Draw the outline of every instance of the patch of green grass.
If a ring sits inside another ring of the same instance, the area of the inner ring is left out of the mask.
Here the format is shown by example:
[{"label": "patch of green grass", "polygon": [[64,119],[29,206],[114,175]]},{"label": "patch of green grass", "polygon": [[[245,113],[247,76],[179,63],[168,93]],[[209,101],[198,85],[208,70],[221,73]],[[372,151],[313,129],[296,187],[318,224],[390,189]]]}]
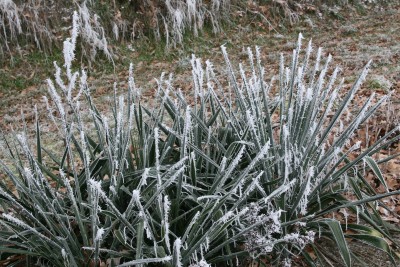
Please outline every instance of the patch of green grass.
[{"label": "patch of green grass", "polygon": [[382,87],[382,86],[379,81],[375,80],[368,80],[367,83],[367,88],[373,90],[381,89]]},{"label": "patch of green grass", "polygon": [[[15,90],[20,91],[30,86],[38,85],[46,79],[54,76],[54,61],[61,67],[63,66],[64,62],[62,49],[56,48],[53,49],[52,53],[48,53],[34,49],[29,48],[19,54],[17,54],[7,60],[3,60],[0,64],[0,75],[3,77],[0,80],[0,91],[7,94],[15,92]],[[97,53],[95,62],[90,62],[84,57],[79,49],[76,50],[76,62],[73,67],[73,70],[79,70],[81,67],[86,69],[94,76],[101,71],[101,74],[112,74],[114,71],[114,64],[103,56],[101,52]]]},{"label": "patch of green grass", "polygon": [[14,92],[15,89],[19,91],[33,85],[37,85],[47,77],[52,76],[54,67],[52,62],[56,61],[60,62],[62,58],[62,52],[58,49],[54,49],[52,53],[50,54],[34,49],[30,51],[24,51],[20,54],[17,54],[7,60],[3,60],[0,64],[0,73],[2,77],[0,81],[0,90],[7,92],[7,91]]}]

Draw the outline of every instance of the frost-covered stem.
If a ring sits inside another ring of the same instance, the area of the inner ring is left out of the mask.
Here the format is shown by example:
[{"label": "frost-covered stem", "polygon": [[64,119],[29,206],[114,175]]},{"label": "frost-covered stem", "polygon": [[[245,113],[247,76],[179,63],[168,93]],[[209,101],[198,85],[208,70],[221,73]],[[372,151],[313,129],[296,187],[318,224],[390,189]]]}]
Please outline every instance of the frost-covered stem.
[{"label": "frost-covered stem", "polygon": [[169,237],[170,233],[169,224],[169,216],[170,206],[171,204],[169,200],[167,195],[165,196],[164,197],[164,217],[163,221],[164,229],[165,235],[164,233],[164,238],[168,253],[171,253],[170,243],[170,239]]},{"label": "frost-covered stem", "polygon": [[181,259],[182,261],[181,254],[181,249],[182,243],[181,245],[181,240],[182,239],[178,238],[174,241],[173,252],[173,257],[172,262],[173,260],[173,266],[178,267],[182,267],[182,264]]}]

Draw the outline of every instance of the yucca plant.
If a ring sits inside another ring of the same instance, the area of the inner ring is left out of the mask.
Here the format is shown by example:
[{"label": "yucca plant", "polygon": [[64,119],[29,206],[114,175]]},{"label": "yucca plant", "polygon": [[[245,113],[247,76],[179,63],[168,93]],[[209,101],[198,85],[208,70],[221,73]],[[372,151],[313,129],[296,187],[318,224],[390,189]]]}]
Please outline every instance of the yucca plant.
[{"label": "yucca plant", "polygon": [[[386,184],[377,164],[370,156],[399,140],[399,127],[394,128],[372,146],[361,150],[360,143],[352,138],[357,128],[364,122],[387,100],[388,96],[382,98],[372,105],[373,94],[354,115],[350,114],[349,105],[367,73],[370,62],[347,94],[339,92],[343,85],[343,81],[336,83],[339,67],[328,77],[330,56],[325,61],[324,67],[320,65],[322,51],[318,50],[314,66],[310,66],[312,47],[310,41],[303,57],[300,53],[302,36],[293,54],[291,66],[285,68],[283,56],[280,65],[280,72],[277,81],[265,82],[259,48],[255,57],[249,49],[250,71],[246,74],[242,65],[237,78],[223,46],[229,80],[228,88],[221,86],[213,73],[211,64],[207,62],[207,67],[204,71],[198,59],[193,58],[194,94],[191,112],[192,134],[190,138],[180,132],[176,112],[188,105],[180,92],[175,93],[178,102],[167,98],[158,114],[169,115],[174,123],[172,128],[164,123],[164,115],[158,125],[165,135],[172,135],[179,140],[166,146],[178,147],[182,152],[182,146],[197,154],[195,177],[205,177],[212,180],[196,179],[205,183],[206,195],[213,196],[226,192],[230,195],[228,202],[235,210],[244,205],[250,209],[238,226],[236,243],[243,242],[244,248],[251,256],[274,264],[289,263],[293,255],[302,254],[311,266],[314,262],[304,248],[308,243],[312,243],[315,235],[335,240],[346,266],[351,266],[351,258],[359,260],[347,246],[345,237],[361,241],[386,251],[394,264],[394,257],[386,240],[392,240],[375,206],[379,205],[386,206],[378,199],[399,193],[399,191],[378,195],[364,178],[361,170],[367,169],[373,171],[382,184]],[[228,239],[205,255],[211,258],[215,252],[232,241]],[[341,211],[346,219],[343,223],[332,218],[332,213]],[[356,214],[357,222],[347,223],[347,216],[351,213]],[[154,120],[159,121],[160,116],[148,111]],[[321,255],[319,248],[313,245],[313,249],[317,255]],[[178,120],[187,122],[189,118],[181,115]],[[171,90],[167,88],[162,93],[167,96]],[[358,224],[359,217],[365,222],[362,226]],[[351,161],[349,155],[355,153],[356,157]],[[275,97],[272,92],[279,92]],[[388,157],[384,162],[394,157]]]},{"label": "yucca plant", "polygon": [[[290,66],[286,68],[283,56],[277,81],[266,82],[258,48],[255,59],[249,48],[250,68],[248,74],[241,65],[238,78],[222,46],[227,65],[227,79],[222,81],[217,78],[209,61],[204,69],[200,60],[193,56],[193,95],[187,96],[172,87],[172,77],[159,79],[153,104],[145,106],[134,81],[132,65],[130,69],[128,95],[117,97],[117,87],[112,102],[111,118],[100,112],[92,99],[85,71],[75,72],[72,66],[77,33],[64,42],[65,72],[56,64],[55,82],[48,80],[49,96],[48,113],[58,131],[62,145],[59,151],[46,150],[37,118],[35,141],[28,140],[26,133],[17,134],[15,139],[2,138],[8,159],[0,162],[7,179],[0,184],[2,212],[1,216],[0,249],[2,263],[59,266],[98,266],[105,263],[111,266],[210,266],[214,264],[236,266],[250,258],[264,263],[289,266],[294,255],[301,255],[312,266],[320,260],[311,258],[307,245],[322,257],[314,238],[326,237],[335,240],[346,266],[351,266],[352,253],[348,248],[345,237],[357,239],[384,250],[394,259],[388,242],[391,238],[375,207],[381,198],[400,193],[396,191],[378,195],[364,179],[360,170],[366,166],[384,183],[377,164],[372,158],[373,154],[399,140],[398,128],[392,130],[370,147],[359,152],[359,143],[352,144],[352,134],[384,102],[385,97],[370,107],[371,99],[344,124],[341,119],[367,72],[368,65],[351,90],[342,98],[339,92],[343,82],[335,83],[339,68],[328,75],[330,56],[321,68],[321,49],[314,66],[310,67],[312,47],[308,45],[305,55],[301,56],[301,35]],[[365,224],[340,222],[332,218],[332,213],[339,210],[356,214]],[[348,155],[358,150],[359,155],[351,161]]]},{"label": "yucca plant", "polygon": [[[230,112],[225,118],[228,122],[228,128],[238,140],[253,143],[248,158],[252,159],[265,144],[270,144],[271,148],[266,156],[267,160],[259,168],[265,170],[263,188],[267,196],[278,186],[288,185],[289,189],[280,196],[276,196],[272,202],[275,210],[282,210],[281,221],[282,230],[281,235],[287,242],[278,242],[274,248],[275,255],[266,255],[270,262],[290,262],[290,255],[301,253],[310,265],[315,265],[306,251],[302,250],[311,232],[335,241],[346,265],[350,267],[353,254],[346,244],[345,237],[356,239],[386,251],[394,264],[394,257],[385,239],[392,240],[386,230],[385,225],[375,207],[384,203],[377,201],[382,197],[398,194],[399,192],[389,192],[381,195],[377,194],[364,178],[361,170],[369,169],[373,171],[382,184],[386,185],[378,166],[371,156],[375,153],[399,140],[399,127],[395,128],[371,146],[363,150],[360,149],[360,142],[352,138],[356,129],[364,122],[387,100],[388,96],[382,98],[372,105],[374,94],[356,112],[349,110],[349,105],[366,76],[370,63],[368,63],[355,83],[348,92],[342,94],[343,80],[336,84],[339,67],[332,71],[329,78],[330,55],[325,61],[324,66],[320,67],[321,49],[317,51],[315,66],[310,66],[310,58],[312,47],[310,42],[302,58],[300,54],[301,38],[300,34],[297,48],[293,52],[291,67],[285,67],[283,55],[281,59],[278,80],[266,84],[258,48],[256,52],[256,62],[254,62],[251,50],[249,50],[250,66],[250,74],[246,75],[241,65],[239,79],[235,76],[226,52],[224,52],[231,77],[230,81],[235,92],[234,97],[225,98]],[[342,211],[346,219],[344,223],[332,218],[332,212]],[[347,216],[350,212],[357,215],[357,224],[347,224]],[[269,96],[269,92],[279,92],[276,100]],[[299,238],[297,242],[286,236],[295,234]],[[322,255],[317,246],[311,246],[317,255]],[[351,161],[349,155],[357,151],[357,156]],[[254,252],[265,254],[261,246]],[[358,224],[359,217],[365,221],[363,225]],[[233,106],[229,99],[235,99]],[[308,234],[301,238],[301,232]]]}]

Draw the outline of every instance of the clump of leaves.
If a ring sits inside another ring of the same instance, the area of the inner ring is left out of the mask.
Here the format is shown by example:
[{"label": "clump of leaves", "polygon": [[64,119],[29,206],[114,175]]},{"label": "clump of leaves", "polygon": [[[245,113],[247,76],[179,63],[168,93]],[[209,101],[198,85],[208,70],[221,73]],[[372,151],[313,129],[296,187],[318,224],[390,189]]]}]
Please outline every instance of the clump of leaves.
[{"label": "clump of leaves", "polygon": [[[346,237],[360,240],[387,252],[392,261],[394,257],[388,242],[391,238],[380,216],[373,207],[384,204],[379,199],[400,193],[396,191],[378,195],[365,180],[361,170],[368,167],[385,183],[378,166],[371,156],[400,139],[395,129],[361,152],[358,142],[352,143],[352,134],[388,97],[384,97],[372,104],[373,95],[346,123],[342,122],[350,103],[365,77],[369,64],[347,94],[338,94],[344,83],[336,81],[340,69],[329,72],[330,56],[321,67],[322,51],[318,50],[315,63],[311,64],[312,47],[310,42],[305,53],[301,54],[301,35],[289,66],[285,68],[285,58],[281,57],[278,79],[267,82],[260,58],[260,50],[256,47],[256,57],[249,48],[249,72],[240,64],[238,76],[229,61],[226,49],[222,47],[226,62],[227,80],[218,80],[209,61],[203,69],[200,59],[192,58],[193,96],[186,97],[172,86],[172,78],[166,79],[164,75],[158,80],[154,105],[145,106],[134,81],[132,65],[130,69],[128,96],[114,95],[111,118],[99,112],[93,102],[85,71],[73,71],[71,65],[74,58],[74,37],[64,42],[65,76],[61,75],[62,69],[56,65],[55,81],[48,80],[49,96],[48,113],[57,128],[63,144],[59,153],[50,151],[43,146],[40,125],[36,119],[36,139],[29,141],[24,131],[14,140],[3,139],[9,162],[0,161],[1,166],[13,187],[2,181],[0,185],[2,212],[0,219],[1,260],[17,264],[25,262],[41,265],[68,266],[99,265],[106,262],[111,266],[151,265],[180,266],[210,266],[215,263],[233,266],[248,258],[257,259],[276,265],[290,265],[293,256],[300,255],[311,265],[317,264],[319,259],[313,259],[304,247],[309,246],[319,255],[323,254],[314,243],[315,238],[324,236],[335,241],[346,265],[351,266],[352,254],[347,245]],[[340,210],[355,214],[367,224],[341,222],[331,217],[332,213]],[[348,155],[357,151],[358,155],[351,159]]]}]

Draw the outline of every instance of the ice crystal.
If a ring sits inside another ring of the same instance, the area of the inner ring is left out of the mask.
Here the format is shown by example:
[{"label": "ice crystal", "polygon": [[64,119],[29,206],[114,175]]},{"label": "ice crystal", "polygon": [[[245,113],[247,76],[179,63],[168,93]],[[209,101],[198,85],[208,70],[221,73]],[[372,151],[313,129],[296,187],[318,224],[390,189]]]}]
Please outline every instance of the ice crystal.
[{"label": "ice crystal", "polygon": [[211,267],[211,265],[207,263],[204,259],[201,259],[201,260],[195,263],[190,264],[189,267]]},{"label": "ice crystal", "polygon": [[102,240],[105,233],[105,229],[103,228],[99,228],[97,231],[94,241],[97,242],[101,241]]},{"label": "ice crystal", "polygon": [[251,231],[247,232],[244,236],[246,241],[245,244],[245,249],[249,252],[251,256],[255,258],[259,255],[265,255],[273,251],[274,246],[278,240],[273,237],[273,234],[277,234],[281,233],[281,228],[279,218],[281,211],[268,211],[268,214],[262,213],[259,205],[255,203],[251,203],[246,215],[243,217],[246,225],[257,225],[257,227],[253,227]]},{"label": "ice crystal", "polygon": [[305,248],[306,245],[314,242],[315,234],[315,232],[313,231],[307,231],[305,235],[303,235],[299,233],[291,233],[284,236],[283,239],[285,241],[288,243],[293,244],[299,247],[301,250]]}]

